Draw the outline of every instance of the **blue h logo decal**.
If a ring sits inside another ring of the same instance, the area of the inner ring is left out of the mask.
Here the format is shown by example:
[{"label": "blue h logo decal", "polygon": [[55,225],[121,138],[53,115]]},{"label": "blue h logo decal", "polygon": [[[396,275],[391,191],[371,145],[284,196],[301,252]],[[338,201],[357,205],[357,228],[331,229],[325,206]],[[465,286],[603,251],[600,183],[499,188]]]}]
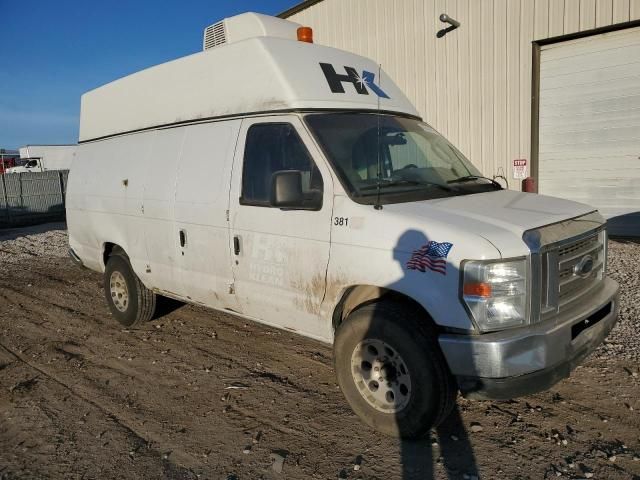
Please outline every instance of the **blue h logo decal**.
[{"label": "blue h logo decal", "polygon": [[353,67],[344,66],[346,74],[338,74],[331,64],[324,63],[320,63],[323,72],[330,88],[333,93],[345,93],[343,83],[351,83],[358,94],[368,95],[370,90],[379,97],[384,98],[390,98],[380,87],[374,83],[375,79],[375,74],[364,70],[360,76]]},{"label": "blue h logo decal", "polygon": [[382,98],[390,98],[379,86],[374,83],[375,74],[367,71],[363,71],[362,76],[363,81],[366,83],[367,87],[373,91],[377,95]]}]

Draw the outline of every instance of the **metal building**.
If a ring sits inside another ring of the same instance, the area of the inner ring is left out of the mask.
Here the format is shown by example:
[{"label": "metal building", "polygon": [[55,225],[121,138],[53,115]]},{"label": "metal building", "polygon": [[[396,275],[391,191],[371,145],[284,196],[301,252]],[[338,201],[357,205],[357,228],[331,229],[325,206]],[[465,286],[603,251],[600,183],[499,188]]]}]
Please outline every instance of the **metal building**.
[{"label": "metal building", "polygon": [[[313,28],[316,42],[351,51],[377,60],[415,104],[425,120],[456,144],[488,177],[503,173],[512,189],[520,189],[523,174],[535,177],[539,192],[591,203],[610,219],[610,232],[640,236],[640,0],[307,0],[282,13],[280,16]],[[460,27],[437,39],[437,32],[449,26],[438,19],[443,12],[460,23]]]}]

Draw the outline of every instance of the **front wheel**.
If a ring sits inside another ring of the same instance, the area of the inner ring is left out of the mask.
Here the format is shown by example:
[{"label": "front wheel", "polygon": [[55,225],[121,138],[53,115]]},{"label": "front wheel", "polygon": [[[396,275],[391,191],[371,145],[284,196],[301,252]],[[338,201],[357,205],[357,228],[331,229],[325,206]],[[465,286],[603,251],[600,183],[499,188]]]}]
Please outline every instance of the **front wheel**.
[{"label": "front wheel", "polygon": [[335,367],[340,387],[352,409],[364,422],[384,434],[408,438],[416,438],[423,435],[446,418],[454,406],[457,393],[457,387],[437,343],[435,333],[415,309],[391,302],[381,302],[365,306],[351,313],[337,331],[334,348]]},{"label": "front wheel", "polygon": [[137,327],[152,319],[156,309],[156,296],[151,290],[147,289],[134,272],[127,257],[119,253],[110,256],[107,262],[104,277],[104,286],[105,296],[111,312],[118,322],[127,327]]}]

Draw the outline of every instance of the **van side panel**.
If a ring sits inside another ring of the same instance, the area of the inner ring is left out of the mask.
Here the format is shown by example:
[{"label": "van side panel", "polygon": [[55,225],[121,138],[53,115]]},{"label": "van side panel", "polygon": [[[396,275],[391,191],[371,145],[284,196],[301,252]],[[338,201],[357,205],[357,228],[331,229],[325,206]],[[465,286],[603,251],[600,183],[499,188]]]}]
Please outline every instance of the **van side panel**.
[{"label": "van side panel", "polygon": [[[100,272],[104,271],[103,251],[107,243],[117,244],[126,252],[136,273],[147,287],[155,289],[214,307],[238,309],[234,295],[229,294],[229,287],[233,282],[229,244],[229,228],[227,218],[232,161],[241,121],[233,120],[134,134],[83,144],[78,147],[78,157],[70,176],[67,211],[71,246],[87,267]],[[184,249],[180,244],[180,229],[186,230],[187,244]]]},{"label": "van side panel", "polygon": [[235,295],[229,294],[229,287],[233,282],[229,241],[230,232],[227,217],[232,162],[239,131],[241,120],[227,121],[187,126],[180,162],[176,192],[175,211],[176,229],[184,231],[186,243],[184,247],[179,246],[178,259],[183,289],[192,300],[213,307],[238,309]]},{"label": "van side panel", "polygon": [[88,268],[98,271],[104,271],[103,254],[105,243],[113,243],[121,246],[131,258],[134,265],[137,259],[146,256],[140,223],[142,194],[145,174],[144,166],[153,132],[137,135],[127,136],[80,145],[70,175],[66,202],[70,245]]},{"label": "van side panel", "polygon": [[146,170],[146,179],[143,196],[144,212],[143,216],[144,220],[141,226],[144,232],[146,248],[150,270],[149,281],[145,284],[149,288],[155,288],[178,295],[181,290],[181,283],[178,271],[177,258],[178,234],[174,220],[175,192],[179,162],[185,136],[186,127],[156,131],[152,144]]},{"label": "van side panel", "polygon": [[143,283],[147,284],[149,279],[145,269],[148,262],[148,255],[143,227],[141,228],[144,214],[143,199],[146,180],[148,173],[152,143],[156,132],[148,132],[143,134],[124,137],[119,145],[118,157],[122,159],[118,164],[120,169],[118,173],[123,177],[121,181],[127,183],[125,190],[126,200],[126,218],[125,216],[127,239],[123,247],[128,255],[131,265],[138,276],[142,279]]}]

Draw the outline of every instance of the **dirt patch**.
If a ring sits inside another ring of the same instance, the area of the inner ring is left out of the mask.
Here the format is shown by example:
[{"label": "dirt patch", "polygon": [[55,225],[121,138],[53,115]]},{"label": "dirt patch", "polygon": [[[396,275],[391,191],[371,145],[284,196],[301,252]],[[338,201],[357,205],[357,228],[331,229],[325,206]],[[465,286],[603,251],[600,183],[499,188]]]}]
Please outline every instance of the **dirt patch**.
[{"label": "dirt patch", "polygon": [[[327,346],[287,333],[198,307],[184,306],[136,331],[119,328],[109,314],[102,296],[100,275],[76,267],[63,254],[66,249],[64,230],[54,229],[0,240],[0,338],[0,478],[206,478],[219,479],[334,478],[401,479],[502,478],[506,479],[573,478],[640,479],[640,375],[637,362],[638,336],[637,269],[640,245],[611,244],[612,275],[623,282],[623,317],[605,345],[568,379],[547,392],[507,402],[476,402],[459,399],[457,414],[424,441],[408,443],[386,438],[367,428],[353,414],[339,392],[332,369],[331,350]],[[25,248],[36,255],[23,254]]]}]

